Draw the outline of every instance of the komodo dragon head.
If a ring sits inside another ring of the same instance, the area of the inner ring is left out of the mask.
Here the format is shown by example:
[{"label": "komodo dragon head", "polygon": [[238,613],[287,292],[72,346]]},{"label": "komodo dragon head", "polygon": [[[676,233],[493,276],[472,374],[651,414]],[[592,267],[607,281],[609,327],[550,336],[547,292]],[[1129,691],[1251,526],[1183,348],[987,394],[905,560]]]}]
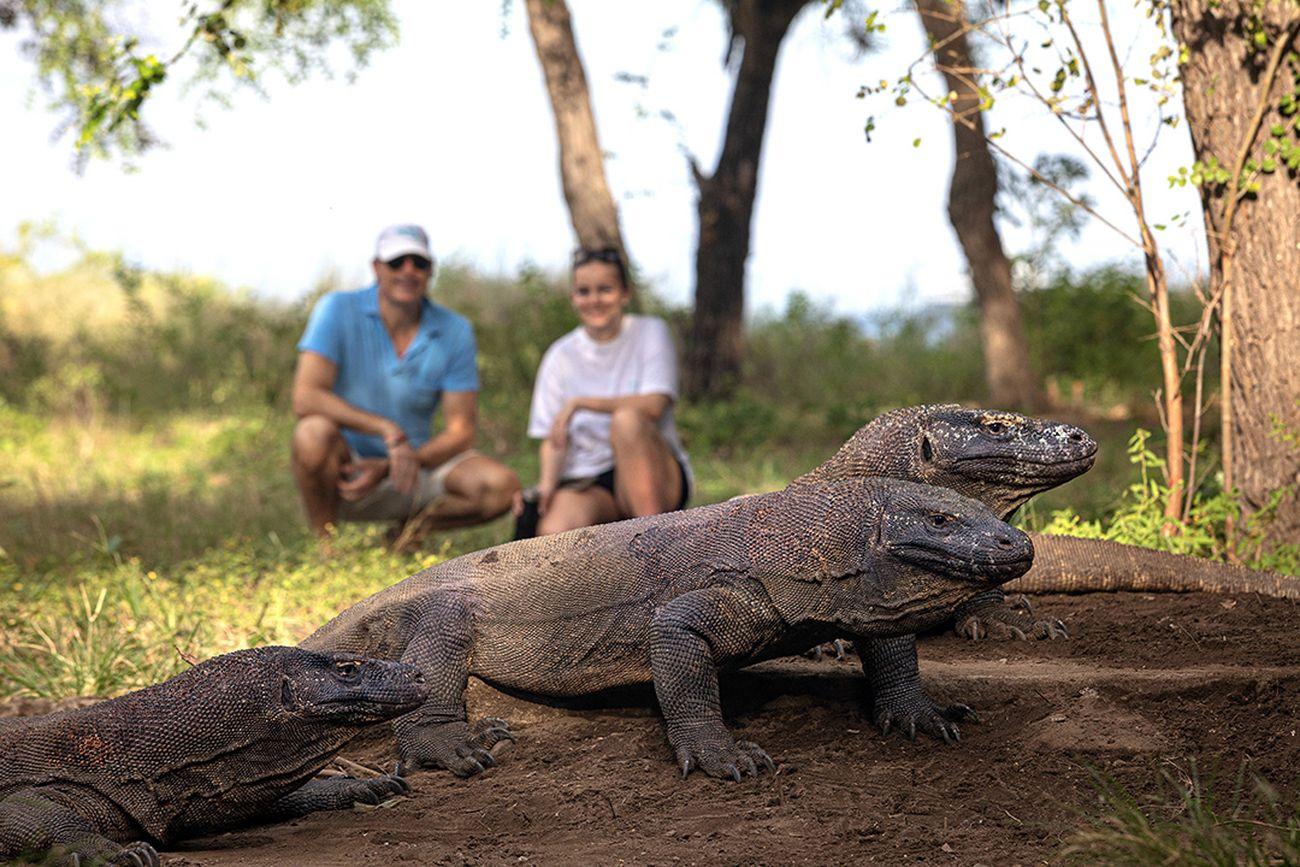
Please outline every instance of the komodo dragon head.
[{"label": "komodo dragon head", "polygon": [[1034,495],[1057,486],[1092,468],[1098,445],[1084,430],[1072,425],[1033,418],[1013,412],[964,408],[955,404],[909,407],[885,413],[858,430],[831,459],[792,484],[865,476],[885,476],[947,487],[988,504],[998,516],[1007,517]]},{"label": "komodo dragon head", "polygon": [[1033,547],[1028,535],[1000,520],[986,505],[948,489],[885,478],[864,478],[794,487],[756,512],[751,529],[751,554],[759,579],[788,623],[830,623],[861,638],[915,633],[950,617],[955,607],[978,593],[1023,575],[1033,563]]},{"label": "komodo dragon head", "polygon": [[274,714],[282,719],[298,719],[308,722],[361,727],[391,719],[418,707],[428,695],[422,672],[412,665],[363,657],[346,653],[315,653],[295,648],[261,648],[263,653],[274,653],[280,659],[279,708]]}]

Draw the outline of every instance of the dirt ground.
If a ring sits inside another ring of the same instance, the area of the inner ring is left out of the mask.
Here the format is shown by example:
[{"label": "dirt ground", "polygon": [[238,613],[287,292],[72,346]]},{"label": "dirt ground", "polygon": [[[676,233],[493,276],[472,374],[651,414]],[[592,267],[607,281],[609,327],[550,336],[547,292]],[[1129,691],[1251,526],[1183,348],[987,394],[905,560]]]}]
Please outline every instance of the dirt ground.
[{"label": "dirt ground", "polygon": [[[1065,619],[1074,637],[1067,641],[973,643],[948,635],[927,639],[921,645],[923,680],[935,698],[966,701],[981,714],[957,746],[880,736],[862,711],[860,674],[854,662],[779,660],[739,673],[723,683],[730,724],[773,754],[780,772],[739,784],[677,773],[656,714],[648,707],[569,711],[528,704],[474,684],[470,715],[499,715],[511,720],[520,742],[498,750],[499,766],[470,781],[432,772],[412,775],[413,793],[378,808],[316,815],[282,826],[252,829],[188,843],[164,856],[166,866],[384,864],[817,864],[861,862],[1010,865],[1052,861],[1097,800],[1089,769],[1102,770],[1135,792],[1152,791],[1158,767],[1186,768],[1188,762],[1233,773],[1243,761],[1278,785],[1292,786],[1300,769],[1300,632],[1295,604],[1252,596],[1097,594],[1080,597],[1046,596],[1035,599],[1038,610]],[[391,743],[374,738],[345,752],[350,759],[373,766],[390,762]]]}]

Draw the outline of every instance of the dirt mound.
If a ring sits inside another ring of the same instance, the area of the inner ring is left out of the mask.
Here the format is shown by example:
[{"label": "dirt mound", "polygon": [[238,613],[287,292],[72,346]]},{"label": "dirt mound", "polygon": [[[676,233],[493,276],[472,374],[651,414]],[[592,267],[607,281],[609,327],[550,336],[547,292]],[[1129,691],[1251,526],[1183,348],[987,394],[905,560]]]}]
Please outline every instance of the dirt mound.
[{"label": "dirt mound", "polygon": [[[513,722],[521,741],[499,754],[500,765],[476,780],[458,780],[437,772],[413,775],[414,793],[383,808],[308,817],[298,822],[192,842],[164,857],[167,865],[420,863],[435,864],[805,864],[922,861],[943,864],[1028,864],[1050,859],[1097,801],[1090,769],[1103,771],[1138,793],[1153,789],[1157,764],[1196,762],[1232,772],[1244,761],[1279,785],[1290,786],[1300,771],[1300,632],[1294,603],[1250,596],[1102,594],[1037,598],[1040,610],[1066,620],[1074,636],[1069,642],[975,643],[944,635],[921,643],[923,676],[932,695],[976,706],[981,722],[965,726],[958,746],[880,737],[861,708],[862,685],[856,662],[778,660],[741,673],[723,684],[731,724],[778,759],[780,773],[738,785],[694,775],[680,780],[656,714],[648,707],[575,712],[522,703],[476,684],[471,691],[471,713],[502,715]],[[391,743],[373,738],[348,752],[353,760],[377,766],[391,765]]]}]

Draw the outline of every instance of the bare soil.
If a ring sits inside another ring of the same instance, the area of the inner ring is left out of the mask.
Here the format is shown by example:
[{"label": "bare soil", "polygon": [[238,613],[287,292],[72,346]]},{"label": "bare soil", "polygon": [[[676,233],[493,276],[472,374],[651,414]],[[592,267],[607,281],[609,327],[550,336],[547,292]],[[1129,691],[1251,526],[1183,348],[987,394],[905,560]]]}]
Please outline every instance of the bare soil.
[{"label": "bare soil", "polygon": [[[968,702],[981,714],[957,746],[880,736],[864,712],[857,662],[777,660],[733,676],[723,684],[730,723],[776,758],[780,772],[738,784],[694,775],[681,780],[653,707],[564,711],[511,699],[476,683],[471,690],[471,714],[509,718],[521,739],[498,752],[499,766],[470,781],[435,772],[413,774],[413,794],[377,808],[311,816],[287,825],[246,830],[187,844],[163,858],[166,865],[340,865],[401,862],[437,864],[819,864],[842,863],[1028,864],[1052,861],[1098,803],[1092,773],[1101,771],[1138,794],[1155,790],[1157,768],[1197,766],[1230,777],[1242,763],[1287,789],[1300,774],[1300,632],[1294,603],[1254,596],[1098,594],[1037,597],[1037,609],[1066,621],[1073,637],[1065,642],[970,642],[949,634],[923,640],[923,679],[936,699]],[[391,764],[391,742],[373,737],[345,754],[372,767]]]}]

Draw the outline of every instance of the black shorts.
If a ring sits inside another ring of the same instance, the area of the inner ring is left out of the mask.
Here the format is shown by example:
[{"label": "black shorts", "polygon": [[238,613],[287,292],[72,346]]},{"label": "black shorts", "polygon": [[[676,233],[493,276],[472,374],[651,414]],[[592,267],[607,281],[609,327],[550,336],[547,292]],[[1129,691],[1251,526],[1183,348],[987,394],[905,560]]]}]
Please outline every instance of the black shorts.
[{"label": "black shorts", "polygon": [[[516,518],[513,540],[517,540],[535,537],[539,519],[538,506],[534,488],[524,494],[524,513]],[[612,468],[594,477],[564,480],[560,483],[560,487],[575,487],[581,489],[597,486],[609,491],[612,496],[615,491],[615,472]],[[682,486],[681,498],[674,510],[685,508],[689,500],[690,490],[689,479],[684,464],[677,460]]]}]

